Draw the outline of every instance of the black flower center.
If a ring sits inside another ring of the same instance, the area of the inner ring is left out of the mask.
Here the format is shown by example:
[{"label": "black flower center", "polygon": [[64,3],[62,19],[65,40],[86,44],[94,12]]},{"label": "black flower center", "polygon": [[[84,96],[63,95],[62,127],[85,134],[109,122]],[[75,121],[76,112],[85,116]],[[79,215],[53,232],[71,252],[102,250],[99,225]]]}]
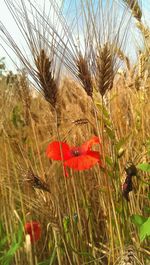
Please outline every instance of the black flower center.
[{"label": "black flower center", "polygon": [[80,151],[77,149],[76,149],[72,150],[73,157],[74,156],[80,156]]}]

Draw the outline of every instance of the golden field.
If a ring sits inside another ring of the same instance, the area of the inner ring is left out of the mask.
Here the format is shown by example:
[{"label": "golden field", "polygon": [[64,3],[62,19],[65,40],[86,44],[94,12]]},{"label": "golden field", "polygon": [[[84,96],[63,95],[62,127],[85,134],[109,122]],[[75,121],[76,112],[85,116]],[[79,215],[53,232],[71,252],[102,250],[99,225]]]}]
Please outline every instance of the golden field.
[{"label": "golden field", "polygon": [[[54,28],[45,22],[44,13],[40,13],[32,6],[32,19],[25,11],[30,12],[23,3],[20,9],[13,3],[15,17],[23,28],[23,22],[28,27],[24,29],[32,57],[32,61],[23,56],[2,25],[0,29],[24,66],[15,74],[11,72],[6,75],[2,73],[0,83],[0,199],[0,265],[51,265],[116,264],[120,265],[139,264],[148,265],[150,261],[150,234],[148,226],[150,211],[149,166],[150,144],[150,70],[149,56],[150,30],[142,21],[142,9],[137,1],[130,2],[123,0],[122,6],[128,14],[129,23],[134,23],[143,39],[143,50],[137,49],[137,57],[134,63],[125,53],[119,37],[121,26],[121,22],[116,33],[112,32],[113,12],[107,25],[98,25],[98,18],[104,18],[111,10],[111,0],[105,8],[100,0],[99,9],[95,9],[94,1],[87,1],[87,5],[83,3],[81,16],[84,22],[85,44],[87,49],[85,53],[76,48],[72,50],[70,32],[62,19],[62,29],[59,41]],[[68,175],[66,178],[63,161],[55,161],[47,157],[46,152],[48,144],[54,141],[65,142],[72,146],[80,146],[94,136],[98,137],[100,144],[93,146],[93,150],[100,153],[100,163],[83,171],[67,168]],[[36,220],[41,226],[41,235],[38,241],[32,243],[25,230],[25,223]],[[48,41],[47,35],[53,33],[52,40]],[[147,169],[141,170],[139,165],[147,165]],[[58,22],[62,18],[60,14],[56,12]],[[121,39],[125,38],[126,33],[121,32]],[[129,171],[132,167],[135,171],[132,175]],[[24,22],[18,19],[22,17]],[[126,26],[125,31],[130,29]]]}]

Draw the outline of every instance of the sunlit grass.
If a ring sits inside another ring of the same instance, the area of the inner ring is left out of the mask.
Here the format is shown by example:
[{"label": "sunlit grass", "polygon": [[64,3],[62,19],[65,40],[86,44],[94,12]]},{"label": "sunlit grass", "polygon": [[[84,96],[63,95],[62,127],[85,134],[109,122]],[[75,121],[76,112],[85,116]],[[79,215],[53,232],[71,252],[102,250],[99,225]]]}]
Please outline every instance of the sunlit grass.
[{"label": "sunlit grass", "polygon": [[[119,38],[121,26],[115,34],[110,37],[111,30],[114,23],[113,12],[104,30],[104,25],[100,27],[97,20],[99,16],[106,21],[107,8],[111,10],[109,5],[103,9],[101,1],[97,12],[89,1],[87,6],[80,2],[83,12],[81,16],[84,27],[85,43],[89,52],[81,53],[80,47],[75,48],[73,40],[70,33],[56,7],[57,19],[61,21],[63,28],[58,41],[54,28],[44,20],[44,13],[38,13],[38,17],[34,16],[36,9],[29,16],[24,17],[26,6],[22,5],[22,9],[16,9],[15,18],[21,18],[20,23],[21,28],[25,22],[28,28],[24,28],[32,57],[27,58],[17,48],[16,44],[11,42],[11,38],[6,31],[5,36],[26,68],[27,74],[24,70],[16,75],[2,76],[0,83],[0,173],[0,264],[5,265],[25,264],[34,265],[109,264],[141,264],[148,265],[150,261],[149,234],[149,177],[150,129],[149,78],[147,74],[149,63],[145,59],[143,66],[140,59],[134,66],[124,53]],[[97,163],[88,170],[76,170],[67,167],[67,177],[64,168],[63,153],[61,149],[62,160],[54,161],[47,157],[46,152],[48,144],[54,141],[67,142],[69,146],[80,146],[94,136],[98,136],[101,144],[93,146],[93,150],[100,152],[101,163]],[[30,242],[30,238],[25,228],[30,221],[39,222],[41,229],[41,235],[37,240]],[[65,76],[66,71],[62,67],[61,77],[56,74],[62,64],[73,74],[73,79]],[[48,33],[55,32],[52,39],[54,46],[50,44],[44,31]],[[129,172],[130,166],[138,167],[134,174]],[[35,82],[38,87],[38,93],[34,94]],[[127,27],[122,37],[122,45],[126,34]],[[63,32],[67,32],[68,46]],[[144,59],[147,55],[147,46],[145,46]],[[136,18],[135,9],[131,6],[134,17]],[[103,28],[102,35],[99,40],[100,28]],[[118,68],[121,62],[123,66],[118,73]],[[96,30],[92,41],[92,30]],[[92,22],[89,27],[88,21],[90,17]],[[28,75],[33,79],[29,81]]]}]

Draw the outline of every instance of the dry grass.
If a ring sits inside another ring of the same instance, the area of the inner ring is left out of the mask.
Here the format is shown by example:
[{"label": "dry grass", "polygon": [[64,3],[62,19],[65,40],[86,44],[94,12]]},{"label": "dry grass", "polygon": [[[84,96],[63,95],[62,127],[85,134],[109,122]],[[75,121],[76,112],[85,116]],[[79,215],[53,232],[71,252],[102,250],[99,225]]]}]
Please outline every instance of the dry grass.
[{"label": "dry grass", "polygon": [[[141,53],[135,66],[120,48],[118,34],[111,39],[103,32],[104,38],[102,42],[98,40],[99,28],[96,20],[103,12],[93,11],[91,7],[87,5],[83,17],[86,21],[85,26],[87,30],[86,43],[90,50],[90,56],[88,61],[88,52],[83,56],[79,49],[71,50],[72,40],[70,31],[62,21],[64,31],[69,37],[67,46],[64,38],[56,39],[56,33],[53,27],[53,34],[52,45],[47,41],[46,34],[42,35],[41,25],[29,23],[30,15],[25,18],[31,35],[30,44],[33,64],[25,58],[12,42],[11,44],[32,78],[39,86],[39,94],[33,95],[34,86],[29,81],[26,72],[18,73],[15,77],[12,73],[11,79],[3,77],[0,83],[0,151],[1,155],[0,166],[1,177],[0,182],[0,261],[2,265],[25,265],[41,265],[54,264],[63,265],[104,264],[108,265],[117,264],[123,265],[132,264],[149,265],[150,248],[148,238],[140,243],[138,231],[130,219],[133,214],[148,216],[149,198],[148,174],[144,173],[133,179],[134,190],[129,194],[129,203],[122,195],[122,185],[126,177],[125,166],[130,159],[136,165],[141,162],[149,162],[150,134],[150,126],[149,122],[150,110],[149,100],[150,92],[150,84],[149,75],[146,75],[149,65],[145,58],[146,54]],[[100,136],[102,144],[101,155],[104,167],[103,169],[97,165],[90,170],[78,171],[68,170],[69,178],[65,178],[64,169],[61,163],[49,160],[46,156],[45,151],[49,142],[56,140],[66,141],[72,146],[81,144],[94,135]],[[21,228],[28,220],[38,220],[42,226],[42,238],[34,245],[30,245],[24,231],[21,239]],[[68,77],[58,78],[61,73],[60,66],[64,64],[73,74],[73,78]],[[139,7],[137,1],[129,7],[134,11],[133,15],[141,22]],[[122,71],[117,73],[118,60],[124,62],[125,66]],[[49,29],[46,21],[42,20],[48,34],[52,30],[51,23]],[[94,33],[92,43],[90,26]],[[5,31],[5,35],[10,42],[11,38]],[[88,14],[90,14],[91,24],[88,24]],[[38,22],[45,18],[43,13]],[[113,16],[108,24],[112,26]],[[16,10],[19,16],[24,15]],[[27,10],[23,4],[23,11]],[[42,37],[42,43],[38,42]],[[59,13],[58,18],[62,18]]]},{"label": "dry grass", "polygon": [[[133,92],[131,89],[123,86],[124,83],[121,77],[113,89],[109,96],[112,97],[110,109],[111,109],[111,129],[108,125],[108,117],[104,119],[105,129],[103,133],[105,144],[105,156],[110,157],[112,165],[107,164],[107,181],[98,167],[83,173],[78,173],[70,172],[73,178],[64,179],[61,167],[58,163],[53,162],[49,162],[45,155],[45,149],[48,142],[57,138],[56,135],[55,119],[50,111],[49,107],[39,95],[35,99],[30,96],[32,116],[30,114],[30,123],[26,124],[25,122],[18,128],[11,117],[14,115],[11,105],[9,109],[7,101],[7,120],[2,121],[1,142],[2,153],[1,164],[1,213],[1,219],[8,234],[12,235],[18,222],[18,218],[22,220],[37,219],[43,224],[42,240],[36,246],[36,256],[38,260],[46,259],[56,244],[60,245],[57,250],[60,260],[60,264],[81,264],[90,260],[96,264],[110,264],[119,254],[119,246],[123,247],[129,239],[137,250],[139,247],[138,237],[134,227],[131,226],[129,220],[130,215],[134,213],[141,213],[142,208],[147,202],[144,194],[147,192],[147,186],[143,186],[139,183],[135,183],[135,189],[128,205],[121,196],[121,182],[123,182],[124,168],[126,162],[130,159],[134,160],[134,163],[147,160],[146,141],[149,134],[149,124],[148,120],[149,106],[146,102],[146,91]],[[59,103],[59,107],[62,111],[60,118],[60,131],[61,139],[65,139],[72,144],[78,144],[83,142],[96,132],[92,103],[80,86],[75,87],[74,81],[65,80],[63,85],[62,83],[63,97]],[[120,139],[128,137],[123,147],[125,149],[122,157],[117,162],[119,168],[112,171],[112,167],[115,163],[116,157],[114,148],[112,144],[113,140],[111,134],[115,134],[116,144]],[[10,105],[18,104],[24,106],[24,102],[17,101],[13,96],[10,101]],[[65,218],[71,218],[66,232],[64,229]],[[33,179],[33,173],[40,178],[40,184]],[[77,227],[74,223],[74,213],[78,216]],[[15,264],[23,262],[17,255]],[[87,253],[87,257],[79,253],[84,249]],[[32,168],[32,182],[29,174],[30,168]],[[7,217],[10,212],[12,213],[8,224]],[[26,251],[21,249],[18,255],[21,255],[21,250],[27,256]],[[143,259],[144,257],[139,252],[138,258]],[[22,113],[22,120],[25,121],[25,113]],[[50,239],[51,246],[46,245]],[[62,250],[65,251],[65,255],[60,254]],[[114,209],[118,209],[119,212],[114,213]],[[140,112],[137,111],[140,103]],[[138,161],[133,158],[138,156]],[[32,118],[36,115],[36,121]],[[101,116],[98,120],[101,124]],[[37,263],[34,259],[33,265]],[[6,105],[2,107],[6,110]],[[144,94],[145,98],[141,98]],[[78,112],[74,112],[75,108]],[[29,257],[24,257],[25,260]]]}]

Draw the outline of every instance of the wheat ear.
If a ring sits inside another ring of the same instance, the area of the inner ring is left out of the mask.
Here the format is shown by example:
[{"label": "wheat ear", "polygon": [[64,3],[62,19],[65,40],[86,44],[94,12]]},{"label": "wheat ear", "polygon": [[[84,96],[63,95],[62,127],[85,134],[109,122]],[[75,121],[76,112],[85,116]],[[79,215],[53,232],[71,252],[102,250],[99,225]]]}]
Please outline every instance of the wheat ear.
[{"label": "wheat ear", "polygon": [[97,65],[96,78],[98,86],[99,91],[102,96],[104,96],[106,92],[106,91],[111,90],[113,86],[114,72],[113,58],[112,51],[109,44],[107,43],[106,42],[99,50],[99,52],[97,58]]},{"label": "wheat ear", "polygon": [[45,98],[51,105],[55,108],[57,97],[58,88],[55,80],[54,79],[51,69],[52,64],[52,60],[49,58],[44,50],[45,49],[41,49],[39,55],[36,57],[35,62],[37,69],[37,75],[40,82],[41,88],[43,90]]},{"label": "wheat ear", "polygon": [[139,22],[141,22],[142,12],[142,11],[137,0],[123,0],[126,5],[130,8],[133,15]]},{"label": "wheat ear", "polygon": [[91,74],[89,70],[88,64],[86,59],[80,54],[77,60],[76,59],[76,63],[78,70],[78,76],[81,81],[82,84],[84,89],[86,92],[88,96],[92,97],[93,90]]}]

